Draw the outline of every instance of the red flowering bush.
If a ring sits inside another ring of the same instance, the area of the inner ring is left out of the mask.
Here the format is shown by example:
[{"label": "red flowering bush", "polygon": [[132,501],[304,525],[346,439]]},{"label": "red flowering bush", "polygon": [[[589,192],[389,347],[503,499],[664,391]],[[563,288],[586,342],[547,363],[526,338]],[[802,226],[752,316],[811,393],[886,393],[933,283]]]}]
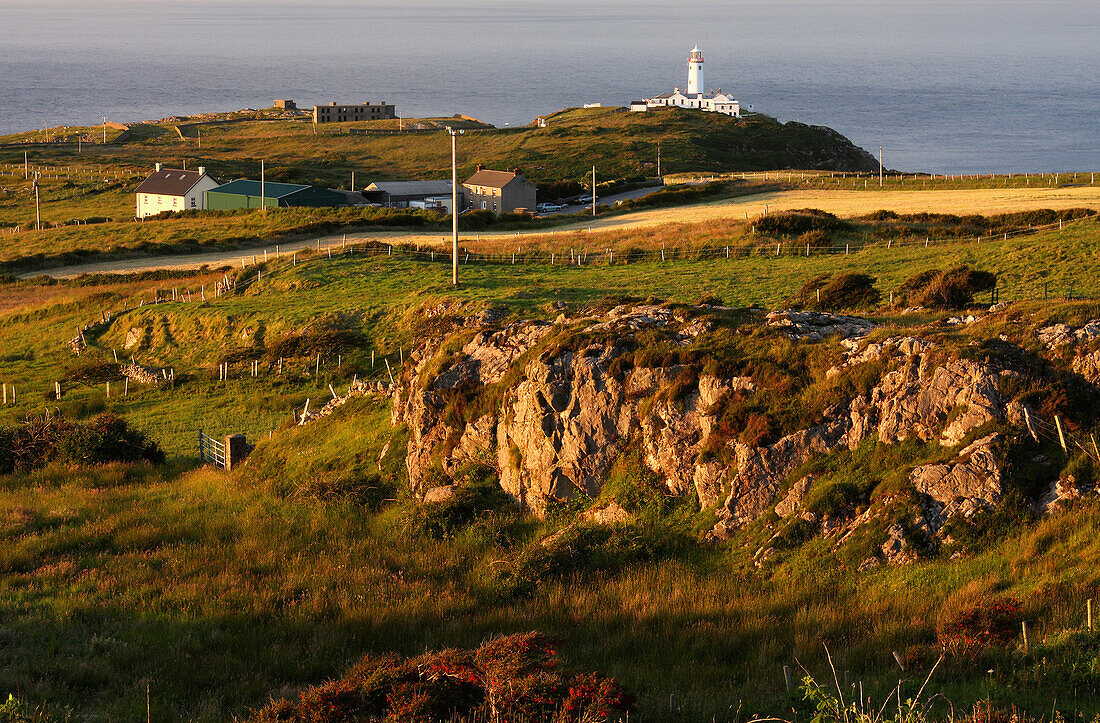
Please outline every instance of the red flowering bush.
[{"label": "red flowering bush", "polygon": [[440,720],[517,721],[555,723],[595,723],[609,719],[614,713],[627,711],[634,701],[618,682],[601,674],[566,671],[559,668],[551,639],[537,632],[492,638],[473,651],[452,649],[431,652],[409,660],[393,655],[363,658],[342,680],[330,681],[305,690],[297,702],[275,701],[252,716],[253,723],[339,723],[347,721],[382,720],[398,723],[417,723]]},{"label": "red flowering bush", "polygon": [[945,652],[956,657],[973,659],[990,647],[1004,646],[1016,636],[1020,618],[1020,604],[1012,597],[993,600],[986,600],[959,610],[940,622],[937,628],[938,641]]}]

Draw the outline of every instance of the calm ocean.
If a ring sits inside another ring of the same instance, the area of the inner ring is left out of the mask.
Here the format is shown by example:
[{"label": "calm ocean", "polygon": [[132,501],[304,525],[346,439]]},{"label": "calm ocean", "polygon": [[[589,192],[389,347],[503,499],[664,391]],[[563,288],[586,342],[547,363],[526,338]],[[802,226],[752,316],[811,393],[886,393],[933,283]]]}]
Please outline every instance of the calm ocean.
[{"label": "calm ocean", "polygon": [[0,0],[0,134],[49,125],[98,123],[102,115],[121,122],[208,111],[270,106],[273,98],[292,98],[300,104],[388,100],[405,116],[468,114],[499,125],[528,123],[538,114],[590,101],[617,105],[685,83],[687,52],[697,43],[705,53],[706,85],[733,91],[741,102],[780,118],[832,126],[872,152],[884,145],[888,167],[937,172],[1100,170],[1100,3],[1095,0],[1031,1],[912,0],[758,1],[681,0],[676,2],[578,0],[321,0],[123,0]]}]

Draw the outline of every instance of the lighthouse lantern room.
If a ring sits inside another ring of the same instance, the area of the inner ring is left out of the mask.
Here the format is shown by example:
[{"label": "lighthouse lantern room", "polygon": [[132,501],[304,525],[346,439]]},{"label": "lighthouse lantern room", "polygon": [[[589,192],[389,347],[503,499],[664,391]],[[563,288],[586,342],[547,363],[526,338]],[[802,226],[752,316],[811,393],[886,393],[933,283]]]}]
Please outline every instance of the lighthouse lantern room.
[{"label": "lighthouse lantern room", "polygon": [[691,51],[688,62],[688,77],[687,94],[699,94],[704,93],[703,70],[703,65],[704,59],[701,51],[697,46]]}]

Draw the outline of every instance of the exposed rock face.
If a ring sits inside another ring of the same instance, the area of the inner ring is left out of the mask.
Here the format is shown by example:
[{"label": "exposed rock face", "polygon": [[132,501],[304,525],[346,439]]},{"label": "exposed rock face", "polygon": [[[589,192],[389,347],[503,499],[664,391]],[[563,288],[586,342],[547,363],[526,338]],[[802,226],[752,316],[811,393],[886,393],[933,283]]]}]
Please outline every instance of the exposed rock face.
[{"label": "exposed rock face", "polygon": [[1076,329],[1065,324],[1057,324],[1042,328],[1037,331],[1037,338],[1051,353],[1064,347],[1077,347],[1071,365],[1072,370],[1094,384],[1100,384],[1100,351],[1093,342],[1100,338],[1100,319],[1093,319],[1081,327]]},{"label": "exposed rock face", "polygon": [[497,436],[498,466],[502,488],[522,503],[540,511],[547,498],[569,499],[580,493],[596,496],[606,474],[629,438],[635,421],[633,405],[627,405],[624,386],[608,372],[609,363],[622,352],[613,347],[593,346],[576,353],[568,352],[547,361],[535,360],[525,368],[525,378],[505,397]]},{"label": "exposed rock face", "polygon": [[124,347],[127,350],[135,348],[140,346],[145,336],[145,329],[142,327],[132,327],[127,333],[125,338]]},{"label": "exposed rock face", "polygon": [[805,311],[783,311],[767,314],[767,325],[781,329],[788,338],[814,341],[833,336],[839,336],[846,339],[863,337],[870,333],[877,326],[874,322],[860,317]]},{"label": "exposed rock face", "polygon": [[[934,367],[923,353],[909,356],[900,368],[887,373],[873,391],[864,409],[867,421],[873,423],[877,419],[877,435],[880,441],[887,443],[904,441],[912,435],[927,442],[937,438],[942,446],[956,445],[973,430],[988,422],[1004,418],[1004,404],[997,389],[997,375],[992,369],[971,361],[956,360]],[[857,447],[867,429],[867,425],[859,425],[859,432],[850,436],[848,441],[851,448]]]},{"label": "exposed rock face", "polygon": [[800,508],[812,481],[810,477],[805,477],[795,482],[783,500],[778,503],[775,508],[776,514],[783,518],[791,516]]},{"label": "exposed rock face", "polygon": [[787,476],[813,456],[825,454],[836,447],[847,430],[849,422],[844,416],[838,416],[833,421],[783,437],[772,445],[764,447],[753,447],[735,442],[736,463],[726,500],[718,511],[719,522],[714,531],[716,536],[725,537],[732,530],[756,519],[766,512]]},{"label": "exposed rock face", "polygon": [[950,463],[918,466],[910,472],[910,480],[917,491],[928,496],[934,504],[926,518],[934,531],[938,531],[945,519],[957,514],[967,517],[982,509],[991,508],[999,502],[1003,493],[1000,461],[995,449],[1001,435],[994,433],[975,441],[962,450],[956,459]]},{"label": "exposed rock face", "polygon": [[[394,393],[394,422],[408,424],[410,435],[406,461],[412,486],[419,494],[439,485],[438,473],[453,476],[470,461],[496,468],[502,489],[538,514],[549,500],[599,495],[611,468],[624,452],[636,450],[646,466],[660,477],[669,494],[694,497],[702,507],[717,509],[713,537],[722,538],[774,509],[782,517],[798,516],[840,539],[871,518],[818,517],[801,506],[813,480],[799,479],[780,502],[775,499],[795,470],[814,458],[844,448],[856,449],[866,438],[890,445],[911,438],[953,447],[991,421],[1023,422],[1020,404],[1002,399],[997,384],[1001,370],[941,353],[931,341],[913,337],[896,337],[871,343],[860,341],[875,325],[857,317],[797,312],[768,315],[767,325],[786,336],[806,342],[841,338],[846,360],[828,373],[832,377],[869,362],[881,362],[884,371],[869,391],[827,409],[815,423],[759,447],[715,435],[724,405],[759,393],[754,379],[700,374],[697,366],[678,364],[631,368],[629,337],[656,329],[675,345],[687,345],[714,328],[714,320],[675,308],[646,305],[618,309],[562,335],[563,346],[541,344],[565,322],[522,322],[499,329],[481,328],[451,359],[437,360],[440,341],[416,354],[416,367]],[[928,511],[912,523],[932,535],[948,517],[996,505],[1004,491],[995,448],[998,435],[989,435],[968,446],[949,464],[921,466],[912,471],[911,481]],[[912,559],[913,547],[899,527],[875,558],[887,564]],[[476,395],[495,383],[493,409]],[[462,411],[470,400],[480,400],[476,411]]]}]

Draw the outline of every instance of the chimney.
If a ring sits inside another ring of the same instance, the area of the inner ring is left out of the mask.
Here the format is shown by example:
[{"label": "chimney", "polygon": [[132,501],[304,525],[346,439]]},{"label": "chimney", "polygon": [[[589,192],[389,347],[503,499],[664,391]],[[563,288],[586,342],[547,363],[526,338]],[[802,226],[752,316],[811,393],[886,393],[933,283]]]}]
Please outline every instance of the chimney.
[{"label": "chimney", "polygon": [[513,171],[512,170],[514,176],[518,176],[520,174],[520,170],[517,166],[517,168],[514,168]]},{"label": "chimney", "polygon": [[155,172],[160,172],[162,167],[162,163],[158,162],[156,163],[155,164]]},{"label": "chimney", "polygon": [[200,176],[205,175],[207,169],[203,166],[199,166],[198,168],[198,172]]},{"label": "chimney", "polygon": [[484,166],[482,164],[478,164],[477,167],[477,171],[480,172],[480,171],[484,170]]}]

